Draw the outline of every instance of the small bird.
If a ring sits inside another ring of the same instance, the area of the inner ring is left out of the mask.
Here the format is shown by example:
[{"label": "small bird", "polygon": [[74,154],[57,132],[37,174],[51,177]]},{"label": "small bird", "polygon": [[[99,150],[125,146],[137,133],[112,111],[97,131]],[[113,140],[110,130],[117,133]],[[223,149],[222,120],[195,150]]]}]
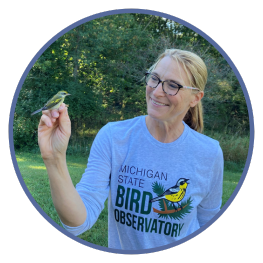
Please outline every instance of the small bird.
[{"label": "small bird", "polygon": [[34,111],[31,115],[33,115],[41,111],[45,110],[49,110],[58,109],[63,102],[66,96],[71,95],[66,91],[60,91],[50,99],[42,108],[37,110],[38,111]]},{"label": "small bird", "polygon": [[163,193],[159,196],[150,200],[149,202],[151,203],[162,199],[165,199],[169,201],[173,204],[175,211],[177,211],[177,208],[175,207],[175,203],[177,203],[179,208],[180,205],[181,209],[183,209],[183,208],[179,202],[184,198],[186,191],[186,189],[189,183],[186,182],[190,179],[181,178],[177,181],[176,185],[168,189]]}]

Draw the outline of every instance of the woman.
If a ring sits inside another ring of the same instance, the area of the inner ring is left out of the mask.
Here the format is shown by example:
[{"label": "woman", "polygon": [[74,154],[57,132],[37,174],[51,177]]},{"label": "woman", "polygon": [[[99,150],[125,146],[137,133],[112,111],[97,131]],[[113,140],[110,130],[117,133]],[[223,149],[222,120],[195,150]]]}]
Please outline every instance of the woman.
[{"label": "woman", "polygon": [[80,181],[75,189],[71,181],[66,162],[66,151],[71,130],[70,120],[64,103],[58,111],[44,111],[39,126],[39,144],[49,177],[53,202],[63,225],[70,232],[77,236],[93,226],[104,206],[104,203],[108,196],[109,224],[109,247],[117,249],[144,249],[162,246],[183,238],[197,230],[206,223],[220,210],[222,194],[223,166],[223,154],[218,142],[200,133],[203,128],[202,109],[201,100],[204,94],[204,89],[207,79],[207,71],[204,62],[196,55],[190,52],[170,48],[163,53],[145,76],[146,84],[146,98],[148,115],[128,120],[109,123],[102,128],[97,135],[92,146],[87,167]]}]

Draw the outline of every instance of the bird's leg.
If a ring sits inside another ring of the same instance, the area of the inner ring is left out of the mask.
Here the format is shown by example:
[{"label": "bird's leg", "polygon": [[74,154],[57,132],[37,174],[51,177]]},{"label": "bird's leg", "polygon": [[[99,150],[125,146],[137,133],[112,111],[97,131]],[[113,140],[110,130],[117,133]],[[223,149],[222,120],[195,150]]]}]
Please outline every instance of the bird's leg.
[{"label": "bird's leg", "polygon": [[172,203],[174,207],[175,211],[176,212],[177,212],[177,208],[176,208],[174,203]]},{"label": "bird's leg", "polygon": [[178,202],[178,206],[180,206],[181,210],[183,209],[182,205]]}]

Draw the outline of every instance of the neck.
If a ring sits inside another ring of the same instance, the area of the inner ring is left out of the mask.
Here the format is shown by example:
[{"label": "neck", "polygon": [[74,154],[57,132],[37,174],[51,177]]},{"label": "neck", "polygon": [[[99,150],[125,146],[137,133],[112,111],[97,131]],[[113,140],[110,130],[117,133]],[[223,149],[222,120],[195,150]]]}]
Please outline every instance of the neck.
[{"label": "neck", "polygon": [[170,143],[178,139],[182,134],[184,130],[184,126],[182,122],[182,120],[177,120],[172,123],[171,122],[163,121],[158,120],[153,118],[148,115],[147,117],[146,115],[146,125],[149,131],[154,138],[159,141],[163,143]]}]

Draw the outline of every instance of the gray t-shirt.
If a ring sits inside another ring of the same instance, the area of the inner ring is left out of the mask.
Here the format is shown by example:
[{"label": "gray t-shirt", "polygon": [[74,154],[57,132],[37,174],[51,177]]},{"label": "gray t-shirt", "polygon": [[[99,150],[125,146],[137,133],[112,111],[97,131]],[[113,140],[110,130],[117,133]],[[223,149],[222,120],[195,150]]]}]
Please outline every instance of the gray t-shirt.
[{"label": "gray t-shirt", "polygon": [[87,219],[81,226],[71,227],[64,225],[65,229],[74,234],[78,235],[91,228],[104,207],[104,203],[108,196],[108,248],[123,249],[128,250],[153,248],[169,244],[186,236],[197,230],[211,219],[219,212],[222,200],[223,166],[223,154],[218,142],[193,130],[184,123],[184,130],[181,136],[175,141],[171,143],[162,143],[156,140],[150,133],[147,128],[144,115],[128,120],[108,123],[98,133],[93,143],[90,153],[87,167],[80,182],[75,186],[83,201],[87,210]]}]

